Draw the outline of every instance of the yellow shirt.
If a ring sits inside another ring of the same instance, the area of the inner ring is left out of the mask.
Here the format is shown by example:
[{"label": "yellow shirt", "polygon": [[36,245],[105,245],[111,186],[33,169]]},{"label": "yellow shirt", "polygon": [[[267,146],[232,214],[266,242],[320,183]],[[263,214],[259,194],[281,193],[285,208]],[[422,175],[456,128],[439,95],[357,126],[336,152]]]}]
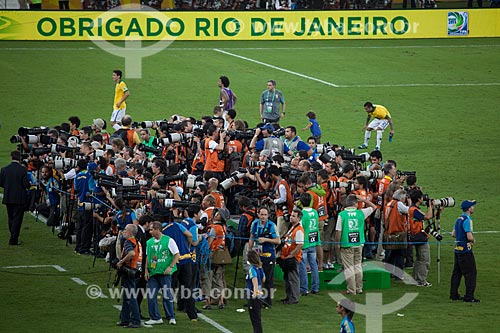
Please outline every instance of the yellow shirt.
[{"label": "yellow shirt", "polygon": [[126,108],[126,104],[124,100],[123,104],[122,102],[119,108],[116,107],[116,104],[121,101],[125,94],[128,90],[127,86],[126,86],[125,82],[121,81],[117,84],[116,83],[114,100],[113,109],[115,110],[122,109]]},{"label": "yellow shirt", "polygon": [[389,112],[384,106],[380,105],[374,105],[374,110],[371,114],[371,117],[374,118],[381,119],[385,119],[387,115],[390,119],[391,117],[391,116]]}]

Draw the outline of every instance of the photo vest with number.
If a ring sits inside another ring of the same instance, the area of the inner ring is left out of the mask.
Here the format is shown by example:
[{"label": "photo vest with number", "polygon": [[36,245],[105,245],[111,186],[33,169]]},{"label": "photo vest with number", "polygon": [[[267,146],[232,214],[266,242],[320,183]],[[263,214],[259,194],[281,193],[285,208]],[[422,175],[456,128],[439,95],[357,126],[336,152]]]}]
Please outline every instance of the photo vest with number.
[{"label": "photo vest with number", "polygon": [[364,230],[365,225],[364,222],[365,217],[362,211],[357,209],[351,208],[347,208],[339,213],[342,223],[341,247],[345,248],[363,245],[365,243]]},{"label": "photo vest with number", "polygon": [[321,245],[320,239],[319,226],[319,219],[318,214],[316,210],[312,208],[306,208],[302,210],[303,214],[302,221],[301,219],[302,226],[304,230],[304,244],[303,249],[305,249],[316,246]]}]

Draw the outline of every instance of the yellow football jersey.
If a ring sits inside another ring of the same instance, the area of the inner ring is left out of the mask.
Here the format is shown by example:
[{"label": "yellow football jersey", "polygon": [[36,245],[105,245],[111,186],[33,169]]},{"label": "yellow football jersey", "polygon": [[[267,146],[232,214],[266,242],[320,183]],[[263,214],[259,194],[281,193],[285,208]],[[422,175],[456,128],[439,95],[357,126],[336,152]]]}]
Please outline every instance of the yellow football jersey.
[{"label": "yellow football jersey", "polygon": [[119,108],[116,107],[116,104],[120,101],[121,101],[128,89],[124,81],[120,81],[117,85],[116,83],[114,100],[113,109],[116,110],[126,108],[126,104],[125,101],[121,104]]},{"label": "yellow football jersey", "polygon": [[384,106],[380,105],[374,105],[374,110],[371,114],[371,117],[374,118],[381,119],[385,119],[387,115],[388,116],[391,117],[390,113],[389,112]]}]

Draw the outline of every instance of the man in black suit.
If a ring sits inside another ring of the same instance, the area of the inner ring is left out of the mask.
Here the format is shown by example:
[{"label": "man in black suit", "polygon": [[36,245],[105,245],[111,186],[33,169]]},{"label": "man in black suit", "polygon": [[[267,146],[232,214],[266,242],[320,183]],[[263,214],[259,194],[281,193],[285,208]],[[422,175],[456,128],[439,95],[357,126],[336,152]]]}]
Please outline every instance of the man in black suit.
[{"label": "man in black suit", "polygon": [[143,289],[145,293],[138,293],[137,298],[141,319],[146,319],[142,315],[141,308],[141,304],[146,291],[146,287],[147,283],[144,276],[146,268],[147,263],[146,252],[146,242],[152,237],[149,233],[149,223],[153,221],[152,217],[149,215],[142,215],[138,221],[139,223],[136,236],[137,241],[141,243],[143,253],[142,256],[142,268],[139,277],[136,281],[136,285],[137,289]]},{"label": "man in black suit", "polygon": [[11,234],[9,242],[9,245],[20,245],[19,236],[25,208],[28,200],[27,190],[29,189],[30,185],[26,168],[20,164],[21,158],[21,153],[18,151],[12,151],[11,156],[12,162],[7,166],[1,169],[0,176],[0,187],[4,187],[4,194],[2,203],[6,205],[8,214],[8,219],[9,229]]}]

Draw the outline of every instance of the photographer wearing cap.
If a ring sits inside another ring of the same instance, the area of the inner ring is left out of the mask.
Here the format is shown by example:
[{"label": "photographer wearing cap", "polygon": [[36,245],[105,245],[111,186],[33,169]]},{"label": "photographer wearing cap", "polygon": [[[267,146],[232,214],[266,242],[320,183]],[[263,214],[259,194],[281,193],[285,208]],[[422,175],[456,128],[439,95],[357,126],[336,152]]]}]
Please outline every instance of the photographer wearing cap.
[{"label": "photographer wearing cap", "polygon": [[[475,200],[466,200],[461,203],[462,215],[456,221],[452,233],[452,237],[456,238],[456,242],[454,258],[454,265],[451,278],[450,295],[450,299],[455,300],[463,300],[465,302],[479,303],[479,299],[474,298],[474,293],[476,285],[477,272],[475,260],[472,249],[475,241],[473,234],[473,222],[471,216],[474,212]],[[459,295],[458,290],[462,276],[464,276],[466,289],[464,297]]]},{"label": "photographer wearing cap", "polygon": [[[288,154],[289,149],[282,140],[274,136],[274,132],[275,128],[270,124],[266,124],[260,128],[256,128],[254,135],[249,145],[250,150],[255,148],[258,152],[266,149],[270,151],[272,156],[277,153],[281,155]],[[263,137],[264,138],[259,139],[261,132]]]}]

